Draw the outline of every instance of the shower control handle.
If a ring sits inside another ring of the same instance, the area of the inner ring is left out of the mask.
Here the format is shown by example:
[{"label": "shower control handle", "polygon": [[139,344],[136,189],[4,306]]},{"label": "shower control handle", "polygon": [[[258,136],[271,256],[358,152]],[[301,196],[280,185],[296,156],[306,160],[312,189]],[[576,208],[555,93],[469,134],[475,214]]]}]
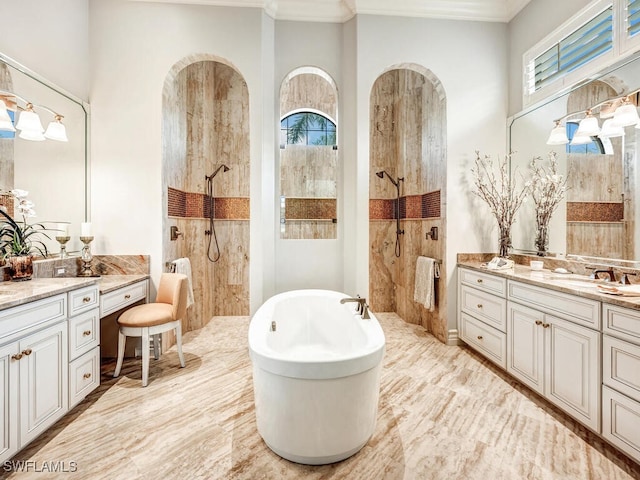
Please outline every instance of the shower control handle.
[{"label": "shower control handle", "polygon": [[177,240],[179,236],[182,236],[183,234],[184,233],[180,232],[177,226],[174,225],[170,227],[170,240],[173,241]]}]

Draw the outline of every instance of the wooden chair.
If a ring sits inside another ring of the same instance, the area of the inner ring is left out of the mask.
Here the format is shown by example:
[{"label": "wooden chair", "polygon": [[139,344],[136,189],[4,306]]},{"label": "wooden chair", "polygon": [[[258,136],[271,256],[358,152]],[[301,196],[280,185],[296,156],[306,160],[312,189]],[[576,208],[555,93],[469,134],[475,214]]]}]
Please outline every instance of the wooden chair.
[{"label": "wooden chair", "polygon": [[150,357],[150,338],[153,337],[154,355],[155,359],[159,359],[158,337],[163,332],[175,329],[177,349],[181,367],[185,366],[182,348],[182,335],[181,320],[185,318],[187,307],[187,275],[175,273],[162,273],[155,302],[136,306],[124,311],[117,320],[119,326],[118,355],[115,371],[113,377],[119,377],[125,352],[126,337],[142,337],[142,386],[147,387]]}]

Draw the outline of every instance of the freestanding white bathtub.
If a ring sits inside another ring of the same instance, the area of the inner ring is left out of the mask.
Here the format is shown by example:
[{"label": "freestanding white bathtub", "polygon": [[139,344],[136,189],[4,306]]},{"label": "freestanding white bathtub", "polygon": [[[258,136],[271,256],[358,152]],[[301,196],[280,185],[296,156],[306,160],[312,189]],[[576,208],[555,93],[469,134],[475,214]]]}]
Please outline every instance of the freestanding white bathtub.
[{"label": "freestanding white bathtub", "polygon": [[375,428],[378,404],[381,368],[385,345],[385,337],[378,321],[372,313],[370,319],[363,319],[356,313],[356,303],[339,304],[341,299],[349,297],[345,294],[326,290],[299,290],[279,294],[271,298],[260,307],[251,320],[249,330],[249,345],[252,362],[257,424],[258,431],[270,449],[282,457],[298,463],[317,465],[340,461],[356,453],[367,443]]}]

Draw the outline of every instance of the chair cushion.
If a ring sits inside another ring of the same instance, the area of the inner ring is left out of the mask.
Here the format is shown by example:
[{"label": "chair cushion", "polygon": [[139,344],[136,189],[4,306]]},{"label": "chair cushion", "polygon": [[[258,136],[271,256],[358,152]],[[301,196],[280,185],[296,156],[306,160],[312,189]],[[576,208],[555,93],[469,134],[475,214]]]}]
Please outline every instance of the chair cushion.
[{"label": "chair cushion", "polygon": [[127,327],[148,327],[167,323],[173,321],[172,312],[173,314],[173,306],[165,303],[149,303],[142,305],[134,306],[121,314],[117,321],[119,325]]}]

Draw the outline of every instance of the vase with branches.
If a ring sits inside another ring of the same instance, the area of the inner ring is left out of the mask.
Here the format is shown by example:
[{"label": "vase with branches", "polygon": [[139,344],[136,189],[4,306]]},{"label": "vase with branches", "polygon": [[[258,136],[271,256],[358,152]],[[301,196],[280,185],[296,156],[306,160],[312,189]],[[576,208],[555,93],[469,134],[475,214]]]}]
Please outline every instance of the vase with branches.
[{"label": "vase with branches", "polygon": [[536,214],[536,232],[535,245],[538,256],[545,256],[548,250],[549,236],[549,226],[552,215],[563,199],[568,188],[568,184],[569,174],[564,176],[558,172],[558,164],[556,152],[551,151],[548,155],[548,166],[541,164],[542,160],[540,157],[535,157],[532,161],[530,165],[532,172],[532,177],[531,192]]},{"label": "vase with branches", "polygon": [[531,186],[531,182],[522,180],[521,185],[510,171],[510,154],[497,164],[497,172],[493,160],[488,155],[482,156],[476,151],[475,166],[471,169],[474,177],[475,194],[487,203],[498,224],[499,232],[499,244],[498,253],[500,257],[508,257],[512,246],[511,239],[511,229],[515,220],[515,216],[528,194]]}]

